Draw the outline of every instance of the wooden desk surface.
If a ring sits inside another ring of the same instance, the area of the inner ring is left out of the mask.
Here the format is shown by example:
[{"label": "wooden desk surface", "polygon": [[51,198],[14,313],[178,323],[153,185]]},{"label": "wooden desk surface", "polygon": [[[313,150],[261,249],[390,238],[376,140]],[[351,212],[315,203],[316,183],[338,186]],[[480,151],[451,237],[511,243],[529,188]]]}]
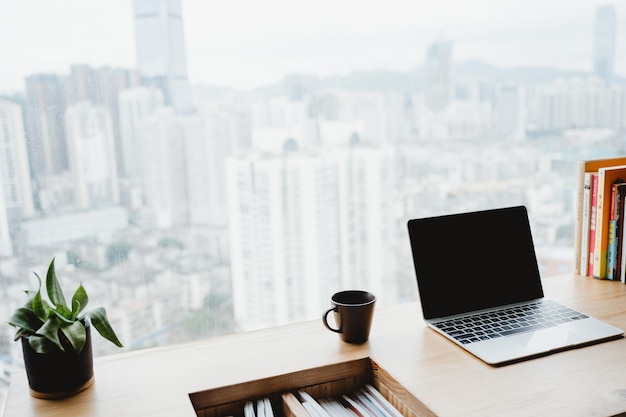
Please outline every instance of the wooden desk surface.
[{"label": "wooden desk surface", "polygon": [[[599,416],[626,413],[626,338],[563,352],[499,368],[488,366],[424,325],[418,303],[409,303],[376,311],[370,342],[360,346],[342,344],[336,335],[323,328],[320,320],[265,330],[216,338],[187,344],[127,353],[95,359],[96,384],[91,388],[71,398],[59,401],[40,400],[29,397],[26,376],[22,371],[12,376],[5,417],[100,416],[196,416],[187,394],[209,389],[365,357],[372,358],[436,414],[442,416],[528,416],[532,415]],[[544,292],[548,296],[626,330],[626,284],[568,275],[544,280]]]}]

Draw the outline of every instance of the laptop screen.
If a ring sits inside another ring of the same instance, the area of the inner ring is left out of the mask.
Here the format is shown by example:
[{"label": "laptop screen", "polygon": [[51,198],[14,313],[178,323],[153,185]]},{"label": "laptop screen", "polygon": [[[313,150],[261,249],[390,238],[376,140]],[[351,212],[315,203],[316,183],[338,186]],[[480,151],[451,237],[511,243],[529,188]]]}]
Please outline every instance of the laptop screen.
[{"label": "laptop screen", "polygon": [[544,297],[526,208],[519,206],[506,208],[410,220],[408,227],[421,303],[425,320]]}]

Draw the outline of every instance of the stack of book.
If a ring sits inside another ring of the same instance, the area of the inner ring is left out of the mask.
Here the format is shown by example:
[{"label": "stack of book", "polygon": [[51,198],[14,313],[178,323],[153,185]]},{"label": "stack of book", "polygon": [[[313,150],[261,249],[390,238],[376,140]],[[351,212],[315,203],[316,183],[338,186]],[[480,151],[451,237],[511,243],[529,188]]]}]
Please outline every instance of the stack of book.
[{"label": "stack of book", "polygon": [[617,158],[581,161],[578,168],[577,212],[575,242],[575,257],[576,273],[601,279],[618,280],[626,283],[626,249],[624,251],[626,214],[626,157]]},{"label": "stack of book", "polygon": [[253,401],[247,401],[244,406],[244,417],[274,417],[274,413],[269,398],[265,398],[257,401],[256,404],[256,409]]},{"label": "stack of book", "polygon": [[368,384],[364,387],[350,394],[341,396],[341,398],[325,398],[316,400],[304,391],[299,391],[298,396],[303,406],[308,413],[310,417],[403,417],[401,413],[390,403],[372,386]]}]

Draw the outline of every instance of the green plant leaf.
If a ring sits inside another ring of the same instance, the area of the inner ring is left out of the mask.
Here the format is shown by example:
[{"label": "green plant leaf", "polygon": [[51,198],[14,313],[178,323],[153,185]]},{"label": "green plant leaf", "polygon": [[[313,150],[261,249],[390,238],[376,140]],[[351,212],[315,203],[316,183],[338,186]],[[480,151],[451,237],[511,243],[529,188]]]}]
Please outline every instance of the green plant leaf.
[{"label": "green plant leaf", "polygon": [[57,317],[54,315],[47,320],[41,328],[35,333],[44,337],[56,345],[61,351],[65,351],[60,341],[58,333],[59,331],[59,322]]},{"label": "green plant leaf", "polygon": [[67,324],[71,324],[77,320],[70,319],[72,318],[67,316],[71,316],[71,312],[66,308],[63,310],[63,306],[59,306],[63,312],[63,313],[57,309],[58,310],[52,310],[52,315],[57,317],[61,322]]},{"label": "green plant leaf", "polygon": [[74,321],[71,325],[61,325],[61,330],[72,346],[74,350],[77,354],[80,354],[84,347],[86,340],[86,330],[82,322],[78,321]]},{"label": "green plant leaf", "polygon": [[37,291],[31,302],[32,309],[35,314],[39,319],[43,321],[47,319],[47,315],[44,307],[43,306],[43,300],[42,300],[40,291]]},{"label": "green plant leaf", "polygon": [[72,302],[72,320],[74,320],[74,322],[77,318],[77,316],[84,308],[78,300],[73,299]]},{"label": "green plant leaf", "polygon": [[67,307],[66,301],[59,283],[56,277],[54,262],[56,260],[53,258],[50,264],[47,272],[46,283],[46,288],[48,296],[50,300],[57,308],[57,310],[59,305]]},{"label": "green plant leaf", "polygon": [[83,318],[89,318],[91,322],[101,336],[110,341],[119,347],[123,347],[123,346],[117,337],[110,324],[104,308],[100,307],[89,311],[84,314]]},{"label": "green plant leaf", "polygon": [[52,309],[45,300],[42,299],[40,291],[38,291],[35,295],[32,300],[32,308],[37,317],[43,322],[49,318],[52,312]]},{"label": "green plant leaf", "polygon": [[75,320],[78,315],[82,312],[88,303],[88,297],[87,293],[85,289],[81,283],[75,292],[72,298],[72,320]]},{"label": "green plant leaf", "polygon": [[56,307],[56,311],[61,319],[64,321],[68,321],[69,322],[74,321],[72,318],[72,312],[66,305],[58,304]]},{"label": "green plant leaf", "polygon": [[35,352],[42,354],[47,353],[54,348],[54,343],[49,340],[43,336],[31,335],[28,340],[31,347]]},{"label": "green plant leaf", "polygon": [[37,317],[33,310],[23,307],[19,307],[13,314],[8,323],[15,327],[21,328],[29,332],[34,333],[45,323]]},{"label": "green plant leaf", "polygon": [[19,327],[14,337],[14,341],[16,341],[20,339],[22,337],[29,335],[29,331],[27,331],[27,330]]}]

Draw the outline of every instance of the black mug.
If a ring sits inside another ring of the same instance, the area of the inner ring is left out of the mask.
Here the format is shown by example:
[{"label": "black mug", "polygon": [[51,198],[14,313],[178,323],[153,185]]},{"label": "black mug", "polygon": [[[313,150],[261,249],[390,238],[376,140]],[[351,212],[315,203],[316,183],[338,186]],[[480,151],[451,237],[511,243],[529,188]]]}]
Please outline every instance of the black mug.
[{"label": "black mug", "polygon": [[[340,334],[343,341],[348,343],[359,344],[366,342],[368,340],[373,316],[376,297],[370,292],[358,290],[348,290],[335,293],[331,299],[332,308],[328,309],[322,316],[322,320],[325,327],[332,331]],[[338,326],[337,330],[329,325],[327,316],[331,311],[334,313],[335,322]]]}]

